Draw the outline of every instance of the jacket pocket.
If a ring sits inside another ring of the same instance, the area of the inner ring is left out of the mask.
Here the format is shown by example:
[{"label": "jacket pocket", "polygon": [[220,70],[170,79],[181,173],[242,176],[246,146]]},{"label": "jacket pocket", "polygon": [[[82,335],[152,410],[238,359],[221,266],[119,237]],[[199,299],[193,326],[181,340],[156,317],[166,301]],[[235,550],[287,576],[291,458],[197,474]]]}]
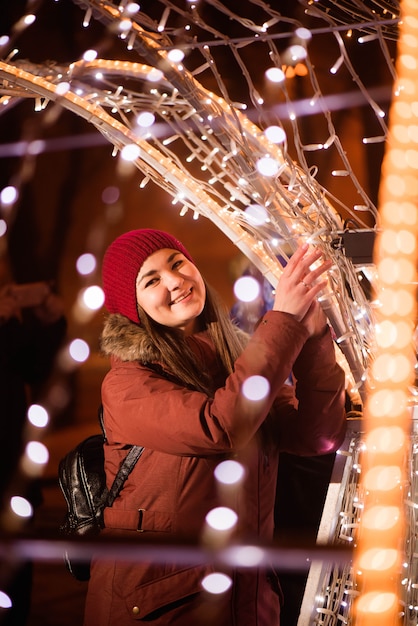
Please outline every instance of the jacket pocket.
[{"label": "jacket pocket", "polygon": [[175,571],[163,577],[158,578],[137,587],[134,591],[127,595],[125,599],[128,610],[134,619],[139,620],[146,618],[152,618],[152,614],[155,614],[155,618],[163,617],[164,613],[175,610],[177,607],[182,606],[188,601],[192,601],[198,594],[202,592],[202,579],[213,570],[207,566],[200,566]]}]

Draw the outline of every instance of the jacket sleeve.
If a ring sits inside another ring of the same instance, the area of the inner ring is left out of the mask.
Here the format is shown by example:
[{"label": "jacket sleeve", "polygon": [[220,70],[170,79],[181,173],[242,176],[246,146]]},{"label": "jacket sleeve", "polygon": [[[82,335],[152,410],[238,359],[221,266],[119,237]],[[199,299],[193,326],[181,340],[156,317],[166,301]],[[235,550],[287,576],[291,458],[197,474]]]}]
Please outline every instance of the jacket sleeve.
[{"label": "jacket sleeve", "polygon": [[294,385],[285,385],[274,402],[272,413],[273,431],[281,449],[294,454],[303,455],[315,455],[326,454],[337,450],[344,440],[346,430],[345,409],[345,374],[336,362],[334,346],[329,329],[320,337],[312,338],[307,341],[295,362],[293,370]]},{"label": "jacket sleeve", "polygon": [[[271,311],[266,314],[241,355],[236,361],[234,372],[226,380],[225,385],[217,390],[212,399],[203,393],[185,388],[135,363],[120,363],[108,373],[102,387],[102,397],[109,441],[136,444],[172,454],[201,455],[219,454],[243,447],[250,441],[266,418],[307,340],[307,330],[291,316],[282,312]],[[263,376],[268,382],[270,393],[260,401],[246,400],[242,393],[243,384],[250,376]]]}]

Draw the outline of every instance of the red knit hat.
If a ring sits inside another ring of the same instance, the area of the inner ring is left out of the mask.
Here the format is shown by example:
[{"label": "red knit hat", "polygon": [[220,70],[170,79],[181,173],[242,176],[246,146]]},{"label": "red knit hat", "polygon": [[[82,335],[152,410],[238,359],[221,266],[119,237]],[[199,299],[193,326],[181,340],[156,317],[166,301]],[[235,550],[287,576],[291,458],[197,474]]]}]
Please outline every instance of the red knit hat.
[{"label": "red knit hat", "polygon": [[120,313],[136,323],[140,323],[137,310],[136,289],[136,280],[138,273],[144,262],[150,255],[159,250],[166,248],[178,250],[193,263],[193,259],[181,242],[171,235],[162,231],[151,229],[140,229],[127,232],[118,237],[108,248],[104,256],[102,268],[102,279],[105,298],[105,305],[110,313]]}]

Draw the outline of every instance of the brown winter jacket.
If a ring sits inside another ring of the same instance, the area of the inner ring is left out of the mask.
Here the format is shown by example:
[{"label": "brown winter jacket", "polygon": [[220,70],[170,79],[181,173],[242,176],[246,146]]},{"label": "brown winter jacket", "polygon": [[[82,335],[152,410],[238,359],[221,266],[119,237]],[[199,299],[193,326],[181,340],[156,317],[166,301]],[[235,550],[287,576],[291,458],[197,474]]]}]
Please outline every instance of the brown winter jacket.
[{"label": "brown winter jacket", "polygon": [[[335,361],[335,353],[329,329],[320,337],[308,339],[306,328],[288,314],[270,310],[264,317],[235,364],[235,372],[225,380],[221,380],[213,398],[180,385],[167,377],[147,368],[143,363],[156,361],[144,329],[119,315],[109,316],[102,337],[102,348],[111,358],[111,368],[103,383],[102,398],[108,443],[105,447],[105,468],[109,486],[125,453],[124,444],[143,445],[145,450],[112,508],[106,510],[104,535],[129,537],[134,541],[158,539],[201,539],[207,512],[222,504],[212,473],[220,461],[230,457],[241,461],[247,469],[243,485],[227,504],[238,513],[237,539],[269,543],[273,534],[273,512],[279,450],[302,455],[326,454],[339,448],[344,438],[344,374]],[[123,626],[137,622],[159,626],[173,624],[188,626],[211,624],[218,626],[271,626],[279,623],[279,591],[271,571],[247,569],[228,572],[233,582],[230,590],[221,596],[206,596],[201,587],[202,578],[214,570],[213,564],[172,563],[108,562],[93,559],[85,612],[85,626]],[[212,343],[204,332],[189,337],[192,349],[199,355],[201,366],[211,372],[215,381],[219,375]],[[245,380],[252,375],[264,376],[270,383],[270,395],[262,402],[245,401],[240,391]],[[297,382],[294,387],[286,382],[291,371]]]}]

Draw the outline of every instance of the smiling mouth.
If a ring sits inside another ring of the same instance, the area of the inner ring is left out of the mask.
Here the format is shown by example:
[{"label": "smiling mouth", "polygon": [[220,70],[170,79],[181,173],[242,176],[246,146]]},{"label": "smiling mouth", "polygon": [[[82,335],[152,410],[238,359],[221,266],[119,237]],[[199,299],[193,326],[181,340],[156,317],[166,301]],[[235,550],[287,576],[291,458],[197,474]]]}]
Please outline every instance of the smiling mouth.
[{"label": "smiling mouth", "polygon": [[186,293],[174,300],[170,302],[170,306],[180,303],[182,301],[190,295],[192,291],[192,288],[190,288]]}]

